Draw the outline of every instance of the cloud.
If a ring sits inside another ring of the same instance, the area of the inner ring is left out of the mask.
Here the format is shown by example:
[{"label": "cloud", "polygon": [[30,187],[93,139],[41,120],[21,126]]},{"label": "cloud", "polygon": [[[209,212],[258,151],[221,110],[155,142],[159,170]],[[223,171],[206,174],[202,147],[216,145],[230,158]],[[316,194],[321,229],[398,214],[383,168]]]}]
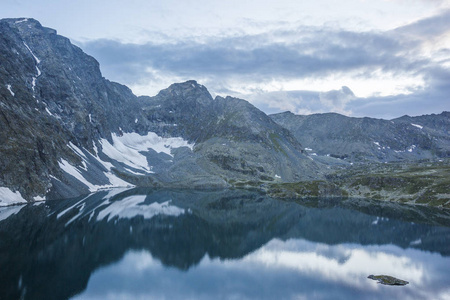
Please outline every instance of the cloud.
[{"label": "cloud", "polygon": [[267,113],[276,113],[282,111],[290,111],[296,114],[309,114],[322,112],[319,97],[320,92],[302,91],[278,91],[280,92],[257,93],[249,95],[242,95],[241,98],[247,99],[256,106]]},{"label": "cloud", "polygon": [[308,91],[285,91],[254,94],[242,97],[247,99],[262,110],[268,113],[276,113],[282,111],[290,111],[296,114],[302,114],[323,113],[332,111],[347,115],[351,115],[351,111],[347,108],[350,102],[356,99],[356,97],[348,87],[344,86],[337,90],[332,90],[324,92]]},{"label": "cloud", "polygon": [[371,115],[377,117],[390,119],[406,114],[415,116],[418,115],[437,113],[450,110],[450,84],[450,70],[438,67],[434,67],[427,70],[426,78],[427,84],[427,88],[408,95],[397,95],[385,97],[370,97],[361,99],[352,102],[352,111],[354,116],[364,116]]},{"label": "cloud", "polygon": [[345,114],[351,114],[351,111],[346,110],[347,104],[351,101],[357,99],[353,93],[348,87],[344,86],[339,90],[334,90],[320,93],[319,96],[320,101],[323,107],[329,111]]},{"label": "cloud", "polygon": [[[379,34],[324,30],[316,28],[300,28],[290,32],[275,32],[253,36],[229,37],[200,44],[196,42],[182,42],[174,44],[122,44],[116,41],[108,40],[91,41],[82,45],[85,50],[99,59],[107,76],[115,80],[133,81],[147,75],[147,69],[176,74],[182,76],[227,78],[231,77],[256,81],[269,81],[274,78],[291,79],[322,77],[332,73],[347,72],[363,69],[363,76],[370,76],[371,71],[379,68],[385,71],[401,71],[416,70],[423,62],[419,60],[412,60],[400,55],[406,46],[394,39],[385,37]],[[280,42],[270,42],[273,35],[281,38]]]},{"label": "cloud", "polygon": [[448,33],[450,26],[450,10],[444,10],[441,14],[423,19],[417,21],[405,26],[393,30],[393,32],[403,34],[412,34],[418,37],[427,38],[434,37],[438,37],[445,33]]},{"label": "cloud", "polygon": [[[446,96],[450,63],[450,40],[441,39],[450,35],[450,11],[444,11],[440,14],[387,32],[375,31],[358,32],[327,27],[299,26],[292,28],[276,28],[271,31],[255,34],[236,34],[221,37],[205,36],[200,39],[165,40],[162,34],[156,43],[136,44],[126,44],[111,40],[95,40],[79,44],[85,51],[100,60],[103,73],[108,78],[125,84],[141,94],[153,94],[177,81],[196,79],[206,86],[214,94],[226,93],[236,96],[244,95],[256,105],[268,111],[276,109],[312,112],[328,110],[348,114],[365,113],[381,117],[396,113],[412,111],[407,103],[439,109],[447,106],[442,104]],[[392,106],[395,110],[382,114],[382,106]],[[309,82],[315,82],[315,88],[308,97]],[[355,86],[350,85],[339,80],[353,82]],[[306,99],[315,100],[305,106]],[[334,88],[327,84],[332,78]],[[419,100],[426,95],[430,100]],[[361,91],[367,92],[362,98]],[[348,86],[337,90],[342,85]]]}]

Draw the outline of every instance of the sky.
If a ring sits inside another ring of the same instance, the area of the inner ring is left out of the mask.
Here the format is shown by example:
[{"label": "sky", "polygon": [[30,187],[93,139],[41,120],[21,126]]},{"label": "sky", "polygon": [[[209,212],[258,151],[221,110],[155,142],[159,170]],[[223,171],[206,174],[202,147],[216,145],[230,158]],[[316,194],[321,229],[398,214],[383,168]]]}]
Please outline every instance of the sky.
[{"label": "sky", "polygon": [[361,117],[365,116],[389,119],[407,114],[412,116],[450,111],[450,0],[325,0],[305,1],[283,0],[231,0],[227,1],[205,0],[168,0],[164,1],[144,0],[76,0],[2,0],[0,18],[30,17],[38,20],[43,26],[53,28],[98,60],[105,78],[127,85],[137,95],[154,95],[171,84],[193,79],[206,86],[212,95],[229,95],[245,99],[267,113],[290,111],[297,114],[335,112],[350,116]]}]

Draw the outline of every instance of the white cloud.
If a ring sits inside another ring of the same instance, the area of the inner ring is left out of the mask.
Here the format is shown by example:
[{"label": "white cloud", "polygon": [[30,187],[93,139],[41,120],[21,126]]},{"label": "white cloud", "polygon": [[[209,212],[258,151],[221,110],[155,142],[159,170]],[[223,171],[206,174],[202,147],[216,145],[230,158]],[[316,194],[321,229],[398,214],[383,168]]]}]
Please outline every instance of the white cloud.
[{"label": "white cloud", "polygon": [[261,1],[247,0],[213,1],[209,0],[185,1],[170,0],[166,1],[157,1],[137,0],[125,2],[121,1],[101,0],[94,1],[84,0],[73,2],[50,0],[35,1],[29,0],[4,0],[0,17],[17,17],[24,16],[38,18],[44,25],[56,28],[63,34],[75,40],[87,40],[105,38],[137,43],[143,43],[153,36],[142,35],[145,31],[158,32],[177,39],[195,36],[222,36],[237,33],[253,34],[267,31],[283,22],[289,26],[301,20],[301,25],[337,27],[352,30],[389,30],[434,14],[440,9],[450,6],[447,1],[379,1],[346,0],[337,2],[329,0],[303,1],[279,0],[267,0]]},{"label": "white cloud", "polygon": [[349,102],[356,99],[356,98],[352,91],[348,87],[344,86],[339,90],[324,92],[319,93],[319,98],[321,103],[323,107],[329,111],[331,111],[347,115],[351,114],[351,111],[346,111],[346,107]]}]

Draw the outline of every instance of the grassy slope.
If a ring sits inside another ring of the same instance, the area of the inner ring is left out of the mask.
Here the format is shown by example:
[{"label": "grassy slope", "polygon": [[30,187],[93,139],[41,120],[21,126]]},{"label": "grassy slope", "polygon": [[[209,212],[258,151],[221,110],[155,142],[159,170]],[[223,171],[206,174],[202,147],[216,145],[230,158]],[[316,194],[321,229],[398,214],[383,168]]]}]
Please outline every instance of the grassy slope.
[{"label": "grassy slope", "polygon": [[[283,198],[328,197],[341,197],[364,198],[413,204],[450,208],[450,161],[440,162],[422,162],[411,164],[403,164],[399,163],[363,165],[354,167],[339,171],[329,176],[327,181],[315,181],[292,183],[267,183],[258,185],[267,191],[271,196]],[[252,183],[254,187],[257,183]]]}]

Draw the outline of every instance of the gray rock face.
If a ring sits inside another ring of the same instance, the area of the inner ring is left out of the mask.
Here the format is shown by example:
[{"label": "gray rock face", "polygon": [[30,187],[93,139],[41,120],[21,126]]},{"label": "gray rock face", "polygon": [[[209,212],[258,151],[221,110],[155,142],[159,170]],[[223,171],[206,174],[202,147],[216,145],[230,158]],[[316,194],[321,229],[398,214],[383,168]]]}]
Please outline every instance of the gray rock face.
[{"label": "gray rock face", "polygon": [[438,115],[415,117],[406,117],[390,120],[367,118],[354,118],[332,113],[303,116],[287,112],[278,114],[270,115],[274,121],[290,130],[302,145],[311,152],[355,162],[378,162],[428,159],[450,157],[450,112],[444,112]]},{"label": "gray rock face", "polygon": [[[63,158],[75,165],[81,163],[80,158],[67,146],[70,142],[91,152],[100,137],[111,139],[111,132],[122,126],[125,130],[129,129],[127,121],[137,113],[136,98],[127,87],[105,80],[101,75],[97,61],[84,53],[77,47],[72,45],[68,39],[56,34],[55,30],[43,27],[34,19],[5,19],[0,21],[1,40],[0,45],[0,75],[1,79],[0,94],[1,115],[0,124],[2,128],[0,148],[2,155],[0,162],[0,184],[20,193],[24,198],[29,199],[35,196],[43,196],[56,186],[51,178],[59,178],[62,186],[66,185],[69,196],[89,191],[86,186],[78,185],[74,188],[69,188],[62,178],[67,177],[61,170],[58,161]],[[107,184],[108,180],[104,176],[95,179],[96,184]],[[94,173],[100,171],[93,167]]]},{"label": "gray rock face", "polygon": [[193,81],[172,85],[154,97],[136,97],[127,87],[104,79],[101,74],[98,62],[51,29],[43,27],[34,19],[2,19],[0,23],[0,79],[0,125],[2,129],[0,133],[0,188],[19,193],[26,201],[45,197],[49,199],[75,196],[93,191],[103,187],[133,185],[143,186],[212,187],[230,186],[236,181],[294,181],[303,179],[320,178],[322,166],[308,158],[299,142],[290,133],[246,101],[229,97],[213,99],[205,87]]}]

